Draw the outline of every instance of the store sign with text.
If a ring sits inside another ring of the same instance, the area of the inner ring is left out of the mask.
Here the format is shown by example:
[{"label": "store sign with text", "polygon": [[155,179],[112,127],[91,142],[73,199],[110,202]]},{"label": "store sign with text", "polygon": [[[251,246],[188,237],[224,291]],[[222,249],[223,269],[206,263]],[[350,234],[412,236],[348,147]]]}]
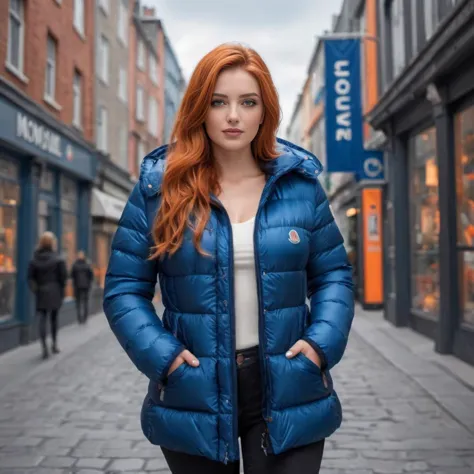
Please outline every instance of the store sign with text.
[{"label": "store sign with text", "polygon": [[57,130],[46,121],[30,113],[4,97],[0,97],[0,139],[10,143],[22,153],[38,157],[54,166],[58,166],[88,179],[93,179],[95,174],[95,157],[92,152],[67,136],[67,134],[61,133],[60,123]]}]

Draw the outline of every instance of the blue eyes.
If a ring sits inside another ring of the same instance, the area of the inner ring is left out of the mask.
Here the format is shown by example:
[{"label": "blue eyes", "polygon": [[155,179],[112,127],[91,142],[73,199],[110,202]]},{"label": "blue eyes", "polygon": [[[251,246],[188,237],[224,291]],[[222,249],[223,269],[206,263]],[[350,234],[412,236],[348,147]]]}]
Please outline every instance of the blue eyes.
[{"label": "blue eyes", "polygon": [[[254,100],[251,99],[243,101],[244,106],[247,107],[252,107],[257,105],[257,102]],[[214,107],[219,107],[225,104],[225,101],[221,100],[214,100],[211,102],[211,106]]]}]

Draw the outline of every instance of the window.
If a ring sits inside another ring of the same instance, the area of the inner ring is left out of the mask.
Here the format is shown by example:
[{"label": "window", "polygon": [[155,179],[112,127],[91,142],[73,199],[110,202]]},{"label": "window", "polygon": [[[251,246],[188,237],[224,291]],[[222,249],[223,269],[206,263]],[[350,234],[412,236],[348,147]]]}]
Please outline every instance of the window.
[{"label": "window", "polygon": [[83,36],[85,31],[84,24],[85,14],[84,10],[85,6],[84,0],[73,0],[74,2],[73,23],[76,30]]},{"label": "window", "polygon": [[144,121],[145,119],[144,102],[145,99],[144,94],[144,90],[142,86],[137,86],[136,93],[136,119],[140,121]]},{"label": "window", "polygon": [[99,0],[99,6],[104,13],[107,14],[109,13],[109,0]]},{"label": "window", "polygon": [[138,43],[137,62],[137,66],[140,70],[144,71],[146,67],[145,62],[146,58],[145,57],[146,52],[145,49],[145,45],[143,41],[144,40],[139,40]]},{"label": "window", "polygon": [[73,123],[76,127],[81,128],[82,126],[82,78],[79,72],[75,71],[74,75],[73,90]]},{"label": "window", "polygon": [[52,36],[48,35],[47,42],[47,57],[45,75],[45,89],[44,93],[45,97],[49,99],[54,100],[55,96],[56,72],[56,58],[57,42]]},{"label": "window", "polygon": [[0,277],[1,281],[0,290],[0,322],[10,319],[14,312],[17,265],[17,221],[18,207],[20,204],[20,188],[18,183],[19,173],[17,165],[7,160],[0,158]]},{"label": "window", "polygon": [[158,76],[158,71],[157,62],[155,57],[153,53],[150,52],[149,57],[149,73],[151,81],[156,85],[158,85],[159,81]]},{"label": "window", "polygon": [[19,72],[23,72],[24,54],[24,4],[23,0],[10,0],[9,13],[9,29],[7,61],[12,66]]},{"label": "window", "polygon": [[150,97],[149,101],[148,114],[148,129],[149,133],[155,137],[159,136],[158,135],[158,105],[157,101],[154,97]]},{"label": "window", "polygon": [[411,239],[412,308],[431,317],[438,317],[439,307],[439,227],[440,223],[438,197],[438,172],[436,142],[436,129],[433,127],[417,135],[411,139],[409,144],[410,154],[410,213],[412,234]]},{"label": "window", "polygon": [[392,46],[393,68],[393,78],[396,78],[404,68],[406,63],[405,44],[404,11],[404,0],[393,0],[390,9],[390,16],[391,32]]},{"label": "window", "polygon": [[98,113],[97,134],[97,146],[100,151],[107,153],[108,149],[108,113],[106,108],[100,105]]},{"label": "window", "polygon": [[120,67],[119,72],[118,96],[123,103],[127,103],[127,91],[128,93],[127,84],[127,71],[126,67]]},{"label": "window", "polygon": [[128,42],[127,40],[128,36],[128,8],[124,1],[125,0],[119,0],[118,17],[118,37],[122,44],[126,46]]},{"label": "window", "polygon": [[455,138],[456,172],[457,210],[457,239],[459,250],[459,280],[461,304],[460,308],[463,313],[463,321],[474,326],[474,105],[455,115]]},{"label": "window", "polygon": [[109,76],[109,43],[107,38],[103,35],[101,35],[99,45],[99,51],[97,57],[98,64],[97,65],[97,70],[99,78],[106,84],[108,84]]},{"label": "window", "polygon": [[[65,258],[67,266],[69,272],[76,258],[77,250],[77,196],[78,192],[76,182],[63,176],[61,178],[61,207],[62,221],[61,244],[61,255]],[[65,297],[73,297],[72,282],[68,280]]]}]

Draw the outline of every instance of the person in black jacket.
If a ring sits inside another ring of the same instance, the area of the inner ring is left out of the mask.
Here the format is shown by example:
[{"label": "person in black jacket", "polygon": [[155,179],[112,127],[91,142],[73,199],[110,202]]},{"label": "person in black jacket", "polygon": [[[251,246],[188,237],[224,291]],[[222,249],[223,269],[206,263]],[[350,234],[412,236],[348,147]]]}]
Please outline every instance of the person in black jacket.
[{"label": "person in black jacket", "polygon": [[[93,281],[94,275],[91,267],[87,260],[84,252],[80,251],[75,262],[72,267],[71,276],[73,283],[76,302],[78,324],[85,324],[88,317],[88,302],[90,289]],[[81,306],[83,310],[81,313]]]},{"label": "person in black jacket", "polygon": [[57,342],[57,324],[58,312],[62,304],[64,297],[64,292],[67,279],[67,272],[65,263],[56,252],[57,246],[57,240],[54,234],[50,232],[45,232],[41,237],[33,258],[29,264],[28,273],[28,281],[30,289],[35,293],[36,299],[36,310],[39,317],[39,329],[44,359],[49,357],[48,349],[46,341],[46,329],[48,314],[50,319],[52,342],[52,353],[59,353]]}]

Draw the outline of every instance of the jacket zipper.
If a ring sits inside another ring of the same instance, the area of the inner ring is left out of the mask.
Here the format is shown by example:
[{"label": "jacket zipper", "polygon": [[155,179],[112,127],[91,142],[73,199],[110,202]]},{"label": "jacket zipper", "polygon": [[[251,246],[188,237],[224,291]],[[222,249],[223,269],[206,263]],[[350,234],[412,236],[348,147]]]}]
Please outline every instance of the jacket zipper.
[{"label": "jacket zipper", "polygon": [[262,305],[261,271],[258,250],[258,232],[260,216],[262,210],[268,197],[273,189],[275,183],[279,176],[272,176],[265,187],[261,199],[255,220],[254,235],[254,257],[256,270],[257,292],[259,307],[259,332],[260,358],[262,392],[264,395],[264,408],[265,414],[264,418],[265,424],[265,430],[262,434],[261,447],[266,456],[270,449],[268,428],[267,423],[272,421],[270,414],[270,405],[269,400],[271,392],[270,381],[270,377],[267,377],[267,371],[268,369],[264,352],[266,347],[265,328],[265,311]]},{"label": "jacket zipper", "polygon": [[[229,234],[229,240],[230,244],[228,265],[229,269],[229,288],[231,305],[227,302],[224,303],[230,314],[231,326],[232,350],[232,357],[234,357],[236,351],[235,330],[235,316],[234,293],[234,266],[233,243],[233,236],[231,222],[227,212],[224,207],[217,198],[212,199],[219,209],[221,209],[227,221],[227,227]],[[236,364],[232,363],[233,398],[232,396],[233,434],[234,448],[238,453],[238,420],[237,415],[238,411],[237,402],[238,397],[237,390],[237,369]],[[228,460],[228,453],[229,447],[226,442],[226,449],[224,459],[224,464],[227,464]]]}]

